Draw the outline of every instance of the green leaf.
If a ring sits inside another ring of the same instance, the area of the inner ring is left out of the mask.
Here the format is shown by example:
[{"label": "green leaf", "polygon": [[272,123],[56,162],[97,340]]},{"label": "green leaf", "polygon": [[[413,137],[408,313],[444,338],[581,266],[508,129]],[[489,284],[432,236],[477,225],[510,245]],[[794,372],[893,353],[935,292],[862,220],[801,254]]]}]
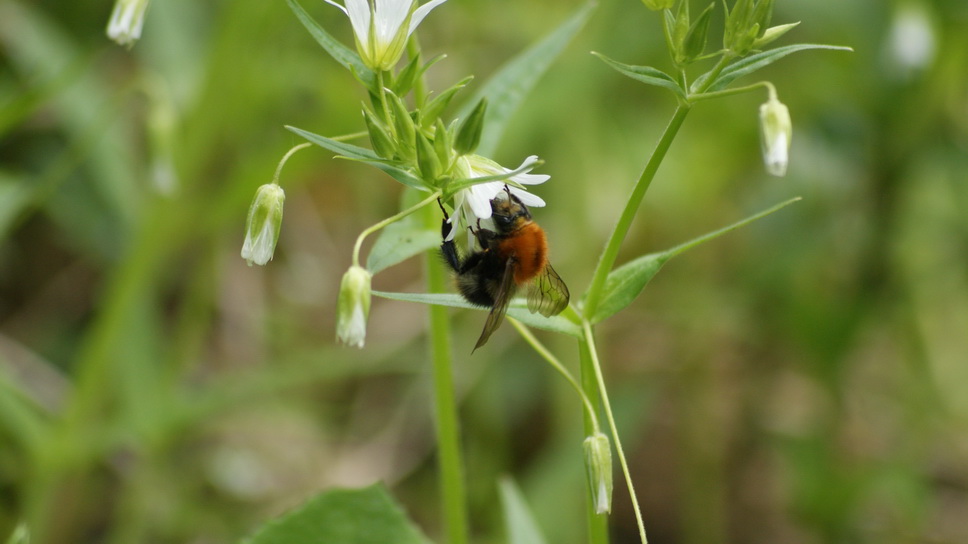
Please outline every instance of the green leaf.
[{"label": "green leaf", "polygon": [[286,0],[289,6],[314,39],[338,62],[353,73],[368,89],[374,90],[376,86],[376,77],[373,71],[365,65],[357,53],[345,46],[331,35],[308,14],[296,0]]},{"label": "green leaf", "polygon": [[678,97],[685,99],[685,93],[680,85],[674,78],[662,71],[652,67],[646,66],[633,66],[618,62],[600,53],[592,52],[592,54],[596,56],[612,68],[624,75],[647,84],[661,87],[671,91]]},{"label": "green leaf", "polygon": [[484,156],[492,156],[512,116],[536,84],[538,80],[588,19],[595,6],[594,2],[588,2],[577,10],[573,15],[546,37],[503,65],[474,95],[470,97],[457,114],[458,119],[466,118],[482,98],[487,98],[489,104],[484,129],[477,153]]},{"label": "green leaf", "polygon": [[30,533],[25,523],[20,523],[10,535],[7,541],[7,544],[29,544],[30,540]]},{"label": "green leaf", "polygon": [[291,126],[286,126],[287,129],[313,143],[337,153],[342,157],[360,161],[374,166],[382,170],[398,181],[407,186],[424,191],[429,190],[420,179],[409,171],[400,168],[382,159],[371,150],[335,140]]},{"label": "green leaf", "polygon": [[[506,315],[533,327],[569,335],[578,338],[582,337],[581,328],[561,315],[549,317],[531,313],[527,308],[527,302],[523,299],[513,299]],[[484,311],[489,311],[489,308],[473,305],[457,294],[431,293],[405,293],[373,291],[373,295],[389,299]]]},{"label": "green leaf", "polygon": [[545,544],[546,540],[542,535],[531,511],[518,487],[510,477],[503,477],[499,483],[506,528],[508,544]]},{"label": "green leaf", "polygon": [[[382,229],[377,240],[371,248],[366,261],[366,267],[373,275],[377,273],[416,255],[435,248],[441,244],[441,234],[439,229],[430,229],[423,225],[422,221],[418,214],[412,214]],[[421,193],[406,190],[401,209],[408,208],[416,204]]]},{"label": "green leaf", "polygon": [[607,278],[602,299],[591,322],[598,323],[622,310],[638,297],[646,285],[658,272],[667,261],[683,252],[775,212],[799,200],[801,197],[796,197],[753,215],[733,224],[661,252],[640,257],[621,266],[612,271]]},{"label": "green leaf", "polygon": [[430,544],[429,540],[422,535],[388,494],[381,483],[366,488],[356,489],[336,489],[320,494],[301,507],[263,526],[246,544],[416,544]]},{"label": "green leaf", "polygon": [[[815,44],[795,44],[765,51],[743,58],[726,67],[715,81],[709,88],[707,92],[713,92],[721,90],[737,79],[750,74],[786,56],[799,51],[820,49],[825,50],[854,51],[849,47]],[[701,75],[693,84],[691,88],[692,91],[701,88],[707,78]]]}]

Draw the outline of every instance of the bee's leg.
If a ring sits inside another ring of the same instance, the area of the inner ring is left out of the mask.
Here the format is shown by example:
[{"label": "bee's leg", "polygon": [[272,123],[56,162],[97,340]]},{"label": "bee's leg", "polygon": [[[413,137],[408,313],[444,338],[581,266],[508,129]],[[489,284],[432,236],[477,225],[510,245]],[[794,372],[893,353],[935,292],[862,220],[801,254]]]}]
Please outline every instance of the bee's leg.
[{"label": "bee's leg", "polygon": [[461,270],[461,261],[459,256],[453,239],[448,240],[447,237],[451,229],[455,227],[448,222],[448,218],[446,212],[444,212],[445,216],[442,222],[441,231],[442,242],[441,245],[441,253],[448,266],[454,271],[459,273]]}]

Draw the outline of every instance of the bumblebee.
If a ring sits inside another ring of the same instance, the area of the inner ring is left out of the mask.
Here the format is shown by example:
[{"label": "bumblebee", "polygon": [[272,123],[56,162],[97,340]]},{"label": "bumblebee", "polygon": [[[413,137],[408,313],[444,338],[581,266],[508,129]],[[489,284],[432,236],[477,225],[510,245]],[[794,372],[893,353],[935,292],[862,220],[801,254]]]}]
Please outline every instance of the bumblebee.
[{"label": "bumblebee", "polygon": [[[547,317],[559,314],[568,304],[570,295],[566,285],[548,261],[548,250],[545,232],[533,221],[529,209],[505,186],[505,192],[490,201],[495,231],[481,228],[479,219],[477,228],[469,227],[480,249],[465,256],[460,255],[453,240],[445,240],[441,245],[441,252],[447,265],[454,271],[459,292],[471,304],[491,308],[474,350],[484,345],[503,320],[511,299],[520,286],[528,284],[527,302],[529,310]],[[449,232],[448,215],[441,205],[444,216],[442,234]]]}]

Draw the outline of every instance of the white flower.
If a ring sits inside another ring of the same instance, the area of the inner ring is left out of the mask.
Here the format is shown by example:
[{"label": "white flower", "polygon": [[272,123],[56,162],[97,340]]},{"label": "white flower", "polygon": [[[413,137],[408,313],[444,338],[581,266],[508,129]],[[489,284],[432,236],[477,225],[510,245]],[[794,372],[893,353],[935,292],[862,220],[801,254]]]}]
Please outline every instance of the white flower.
[{"label": "white flower", "polygon": [[144,16],[150,0],[117,0],[111,15],[106,31],[108,37],[121,45],[130,47],[140,38],[144,21]]},{"label": "white flower", "polygon": [[[492,212],[490,201],[502,194],[506,185],[505,181],[491,181],[474,185],[457,193],[454,198],[454,214],[448,219],[452,227],[446,238],[448,241],[453,239],[460,224],[469,225],[476,219],[490,219]],[[504,174],[512,171],[487,158],[476,155],[465,155],[458,158],[458,169],[466,178],[485,177]],[[537,156],[531,155],[516,170],[526,170],[509,178],[513,182],[524,185],[534,185],[543,183],[551,177],[544,175],[529,174],[530,169],[537,163]],[[507,185],[511,193],[529,207],[542,207],[546,205],[545,201],[539,197],[511,185]]]},{"label": "white flower", "polygon": [[367,322],[371,298],[371,274],[363,268],[354,264],[344,275],[342,279],[338,298],[337,337],[342,343],[360,348],[364,346]]},{"label": "white flower", "polygon": [[792,136],[792,125],[788,108],[778,100],[775,96],[771,96],[767,102],[761,105],[759,110],[760,124],[761,144],[764,163],[768,172],[775,176],[784,176],[788,165],[789,152]]},{"label": "white flower", "polygon": [[447,0],[433,0],[418,7],[418,0],[344,0],[345,7],[331,0],[324,1],[339,8],[348,16],[352,24],[360,57],[367,66],[374,70],[389,70],[397,63],[401,56],[408,38],[428,13]]},{"label": "white flower", "polygon": [[253,262],[261,266],[271,260],[278,240],[281,226],[285,196],[283,189],[277,184],[272,183],[263,185],[258,189],[249,210],[246,225],[246,234],[241,254],[251,267]]}]

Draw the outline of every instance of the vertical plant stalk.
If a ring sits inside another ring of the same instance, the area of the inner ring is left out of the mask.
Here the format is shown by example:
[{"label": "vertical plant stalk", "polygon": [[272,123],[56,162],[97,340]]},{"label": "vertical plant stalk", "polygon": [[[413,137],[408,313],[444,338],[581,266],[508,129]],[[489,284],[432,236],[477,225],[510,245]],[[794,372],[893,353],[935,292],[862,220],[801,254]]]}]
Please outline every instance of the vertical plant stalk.
[{"label": "vertical plant stalk", "polygon": [[[433,368],[434,407],[437,436],[438,461],[442,509],[448,544],[466,544],[468,540],[468,527],[464,473],[457,406],[452,367],[452,351],[449,323],[446,306],[429,305],[431,353]],[[446,276],[435,253],[429,251],[425,256],[425,264],[428,292],[435,293],[445,292]],[[431,206],[425,209],[426,224],[432,227],[438,219]]]},{"label": "vertical plant stalk", "polygon": [[585,383],[584,370],[586,365],[584,353],[586,349],[593,374],[593,380],[600,393],[601,401],[612,436],[616,450],[630,496],[642,544],[648,544],[646,532],[643,519],[626,459],[612,411],[594,341],[593,331],[589,322],[586,319],[583,323],[584,340],[582,341],[583,351],[582,364],[583,374],[583,383]]},{"label": "vertical plant stalk", "polygon": [[647,190],[691,107],[688,103],[681,103],[678,107],[656,146],[633,190],[599,260],[588,290],[583,312],[584,318],[589,319],[595,314],[609,273],[613,269],[618,253]]},{"label": "vertical plant stalk", "polygon": [[[579,341],[580,369],[580,377],[581,387],[585,396],[593,406],[597,407],[601,405],[601,397],[597,383],[595,369],[595,355],[591,352],[592,348],[585,339]],[[589,544],[609,544],[608,523],[608,516],[597,513],[591,488],[587,488],[586,510]],[[591,414],[585,413],[584,422],[584,430],[585,436],[591,436],[599,427],[597,411]]]}]

